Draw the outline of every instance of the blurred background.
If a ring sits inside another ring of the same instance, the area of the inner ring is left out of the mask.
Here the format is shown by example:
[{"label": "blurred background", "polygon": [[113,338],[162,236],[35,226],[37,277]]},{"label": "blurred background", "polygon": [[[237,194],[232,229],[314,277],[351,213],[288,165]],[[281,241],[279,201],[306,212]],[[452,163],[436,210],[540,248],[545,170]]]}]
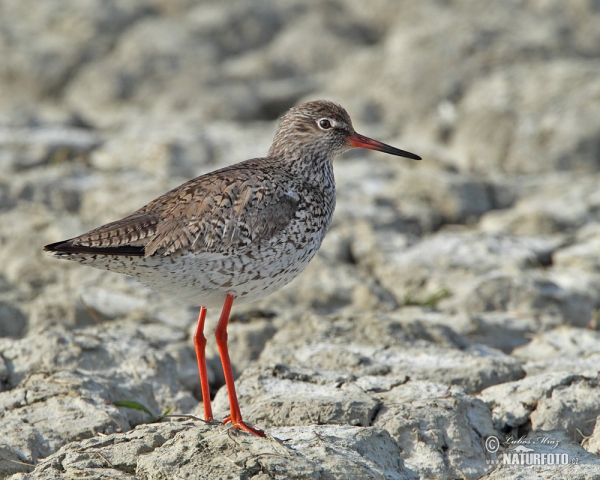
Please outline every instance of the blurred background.
[{"label": "blurred background", "polygon": [[[0,336],[18,338],[55,323],[75,327],[134,314],[186,330],[194,319],[189,309],[149,292],[126,278],[48,259],[40,250],[44,244],[67,238],[127,214],[185,180],[218,167],[265,154],[281,114],[300,101],[325,97],[345,105],[358,131],[424,156],[418,163],[362,151],[350,152],[336,163],[339,201],[334,224],[320,256],[300,279],[278,295],[240,311],[262,315],[261,334],[273,335],[272,316],[297,306],[322,312],[392,310],[411,305],[434,306],[449,315],[465,314],[462,332],[508,351],[528,341],[524,335],[564,323],[596,328],[600,296],[600,3],[592,0],[479,2],[430,0],[421,2],[328,0],[324,1],[138,1],[82,0],[35,3],[1,0],[0,9]],[[520,318],[503,337],[508,318]]]},{"label": "blurred background", "polygon": [[[268,152],[278,119],[291,105],[321,97],[339,102],[349,111],[358,132],[423,156],[421,163],[365,151],[351,151],[335,161],[338,203],[333,225],[320,252],[304,274],[282,291],[256,304],[234,307],[230,338],[237,373],[257,359],[273,336],[305,315],[392,314],[448,327],[446,345],[464,345],[457,338],[503,351],[508,373],[480,381],[469,377],[469,365],[439,381],[476,391],[493,384],[545,372],[597,370],[600,353],[600,227],[600,2],[596,0],[546,0],[481,2],[476,0],[376,0],[202,1],[180,0],[71,0],[35,2],[0,0],[0,338],[2,390],[14,388],[34,369],[99,368],[106,361],[116,369],[125,354],[143,356],[155,348],[168,370],[137,377],[154,382],[157,405],[188,412],[197,406],[198,379],[190,336],[198,310],[149,291],[126,277],[47,258],[41,247],[120,218],[191,177]],[[210,365],[215,391],[223,384],[213,344]],[[104,329],[112,329],[108,340],[88,345]],[[144,348],[119,343],[135,337]],[[588,436],[595,424],[577,425]],[[289,334],[292,342],[311,332]],[[209,322],[216,323],[217,311],[210,311]]]}]

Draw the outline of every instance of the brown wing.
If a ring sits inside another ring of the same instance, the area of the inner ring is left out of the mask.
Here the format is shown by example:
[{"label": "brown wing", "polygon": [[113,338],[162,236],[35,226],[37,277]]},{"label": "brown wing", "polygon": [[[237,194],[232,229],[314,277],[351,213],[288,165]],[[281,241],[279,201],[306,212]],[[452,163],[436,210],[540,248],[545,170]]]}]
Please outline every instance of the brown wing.
[{"label": "brown wing", "polygon": [[190,200],[176,202],[169,207],[154,234],[146,246],[145,256],[157,253],[167,255],[185,249],[200,252],[223,252],[229,250],[236,251],[254,242],[267,240],[286,227],[294,216],[300,199],[288,195],[268,180],[251,177],[241,182],[239,177],[234,180],[226,178],[214,178],[210,185],[195,193]]},{"label": "brown wing", "polygon": [[143,256],[145,244],[150,237],[156,232],[156,228],[160,220],[158,216],[147,213],[138,213],[139,211],[123,219],[104,225],[77,237],[45,246],[44,250],[53,252],[123,255]]},{"label": "brown wing", "polygon": [[219,252],[228,250],[232,253],[254,242],[267,240],[285,228],[295,215],[300,198],[287,192],[286,185],[291,180],[284,171],[274,172],[272,167],[267,173],[261,167],[265,159],[254,159],[194,179],[156,199],[124,219],[104,225],[76,238],[46,246],[45,250],[69,253],[91,253],[117,255],[170,255],[184,248],[199,252]]}]

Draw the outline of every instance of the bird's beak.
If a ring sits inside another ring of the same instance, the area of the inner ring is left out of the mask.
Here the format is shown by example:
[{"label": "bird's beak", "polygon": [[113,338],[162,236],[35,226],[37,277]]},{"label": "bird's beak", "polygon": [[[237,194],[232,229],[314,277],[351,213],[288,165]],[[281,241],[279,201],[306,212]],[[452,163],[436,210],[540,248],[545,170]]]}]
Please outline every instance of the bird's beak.
[{"label": "bird's beak", "polygon": [[408,158],[416,160],[421,160],[421,157],[417,155],[394,147],[354,132],[348,137],[348,141],[351,146],[355,148],[362,148],[375,150],[394,155]]}]

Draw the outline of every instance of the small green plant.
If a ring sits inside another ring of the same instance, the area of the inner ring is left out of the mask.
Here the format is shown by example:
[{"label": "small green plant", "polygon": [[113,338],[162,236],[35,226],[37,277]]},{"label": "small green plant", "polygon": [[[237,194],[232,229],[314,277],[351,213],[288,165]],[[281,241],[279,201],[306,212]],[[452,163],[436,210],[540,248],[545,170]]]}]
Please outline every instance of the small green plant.
[{"label": "small green plant", "polygon": [[155,417],[149,409],[145,406],[135,401],[123,400],[113,402],[113,405],[120,407],[128,408],[137,410],[142,411],[146,413],[150,416],[150,423],[155,423],[160,421],[170,413],[171,409],[170,407],[165,410],[165,412],[157,417]]},{"label": "small green plant", "polygon": [[450,290],[445,287],[429,295],[423,299],[418,299],[414,297],[407,293],[404,297],[403,302],[404,306],[426,306],[431,308],[435,308],[440,301],[451,296]]}]

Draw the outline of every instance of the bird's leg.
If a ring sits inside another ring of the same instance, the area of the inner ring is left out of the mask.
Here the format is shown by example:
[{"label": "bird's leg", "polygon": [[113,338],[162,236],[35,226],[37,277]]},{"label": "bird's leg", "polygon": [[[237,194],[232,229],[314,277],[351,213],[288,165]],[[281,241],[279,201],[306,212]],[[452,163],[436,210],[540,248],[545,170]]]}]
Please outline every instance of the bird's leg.
[{"label": "bird's leg", "polygon": [[238,429],[246,431],[260,437],[266,436],[263,432],[246,425],[243,421],[236,394],[232,369],[228,352],[227,339],[228,341],[227,327],[231,309],[234,299],[233,295],[227,294],[224,305],[215,333],[217,345],[221,359],[228,395],[230,406],[230,415],[222,423],[226,423],[231,420],[233,426]]},{"label": "bird's leg", "polygon": [[204,410],[204,419],[208,421],[214,420],[211,407],[210,390],[206,364],[206,356],[205,349],[207,341],[204,335],[204,326],[207,309],[202,306],[199,313],[198,321],[194,336],[194,342],[198,366],[200,378],[201,388]]}]

